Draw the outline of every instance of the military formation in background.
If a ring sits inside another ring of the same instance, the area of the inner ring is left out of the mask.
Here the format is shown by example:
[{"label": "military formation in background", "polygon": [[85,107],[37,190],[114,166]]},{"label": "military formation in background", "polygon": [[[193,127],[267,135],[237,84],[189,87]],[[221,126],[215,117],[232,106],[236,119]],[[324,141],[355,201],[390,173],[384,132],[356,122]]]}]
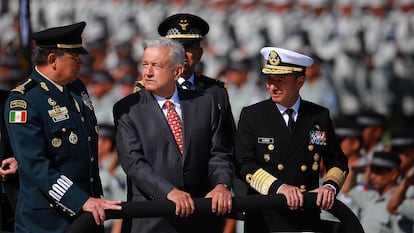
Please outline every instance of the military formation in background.
[{"label": "military formation in background", "polygon": [[[194,74],[187,77],[197,89],[197,77],[209,76],[224,94],[227,90],[229,107],[224,104],[218,105],[220,111],[231,111],[230,121],[236,124],[226,124],[233,134],[243,108],[269,98],[261,71],[265,61],[259,52],[262,47],[275,46],[308,55],[313,58],[314,64],[306,69],[306,80],[299,93],[302,98],[327,108],[333,121],[336,139],[348,161],[349,173],[337,197],[351,209],[360,220],[366,233],[389,232],[414,232],[414,130],[408,124],[414,117],[414,0],[175,0],[73,0],[70,5],[63,1],[30,0],[31,27],[34,32],[53,27],[84,21],[88,24],[82,35],[84,45],[90,54],[81,56],[83,65],[79,77],[84,83],[94,107],[98,126],[103,129],[99,133],[99,166],[104,195],[111,198],[124,200],[126,185],[114,146],[114,121],[111,109],[116,102],[136,90],[141,71],[142,44],[144,40],[165,36],[157,28],[168,17],[178,13],[189,13],[199,16],[209,24],[209,30],[200,43],[202,50],[202,58],[194,68]],[[26,80],[32,69],[23,58],[20,46],[21,39],[18,24],[19,0],[0,0],[0,89],[11,90]],[[2,180],[2,201],[9,191],[6,185],[17,174],[9,175]],[[13,210],[15,205],[14,197],[9,195],[10,203],[3,212]],[[106,223],[106,230],[119,227],[121,223],[115,221]],[[242,232],[240,224],[231,226],[236,233]],[[8,230],[4,220],[0,224],[1,230]],[[2,153],[0,158],[4,159],[13,155]],[[322,219],[333,219],[322,212]],[[31,170],[23,162],[22,169]]]},{"label": "military formation in background", "polygon": [[[333,92],[317,98],[320,104],[328,103],[333,117],[343,114],[355,114],[362,110],[372,109],[389,117],[414,117],[414,81],[413,77],[414,31],[414,5],[412,0],[332,0],[207,0],[203,1],[187,0],[161,1],[149,0],[128,0],[118,1],[108,0],[72,1],[73,4],[63,4],[59,1],[30,0],[31,25],[33,31],[83,20],[87,21],[89,26],[85,31],[85,42],[92,56],[88,65],[94,71],[106,71],[120,79],[123,71],[117,70],[120,65],[131,66],[133,74],[137,76],[136,64],[143,52],[140,44],[143,39],[153,38],[158,35],[156,29],[160,22],[170,15],[177,13],[190,13],[200,16],[210,24],[210,30],[204,41],[203,71],[206,76],[215,77],[232,61],[249,60],[250,64],[249,69],[256,74],[261,60],[257,52],[262,46],[276,46],[311,55],[320,59],[322,65],[321,77],[323,84],[314,85],[313,90],[323,89],[326,85],[333,87]],[[2,1],[0,15],[1,20],[0,27],[2,33],[0,42],[2,51],[0,75],[2,88],[9,89],[26,75],[17,69],[18,63],[13,52],[17,43],[16,18],[18,10],[18,1]]]}]

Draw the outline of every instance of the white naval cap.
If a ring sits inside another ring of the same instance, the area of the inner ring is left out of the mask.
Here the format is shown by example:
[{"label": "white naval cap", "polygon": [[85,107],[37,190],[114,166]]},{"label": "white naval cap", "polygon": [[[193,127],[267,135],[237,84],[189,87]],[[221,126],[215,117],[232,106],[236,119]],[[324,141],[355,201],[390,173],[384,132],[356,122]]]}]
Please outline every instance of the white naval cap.
[{"label": "white naval cap", "polygon": [[292,51],[280,48],[274,47],[265,47],[260,50],[261,54],[266,61],[266,63],[262,69],[262,73],[266,75],[285,75],[290,74],[305,73],[307,67],[311,66],[313,64],[313,60],[311,57]]}]

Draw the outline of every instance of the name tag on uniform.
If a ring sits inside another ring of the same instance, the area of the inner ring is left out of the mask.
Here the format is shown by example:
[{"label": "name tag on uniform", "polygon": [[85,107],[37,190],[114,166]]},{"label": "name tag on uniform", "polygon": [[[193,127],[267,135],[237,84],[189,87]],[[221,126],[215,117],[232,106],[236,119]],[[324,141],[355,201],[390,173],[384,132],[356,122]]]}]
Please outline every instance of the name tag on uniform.
[{"label": "name tag on uniform", "polygon": [[315,130],[311,130],[310,133],[310,140],[309,144],[318,145],[325,145],[327,144],[326,139],[326,132],[324,131]]},{"label": "name tag on uniform", "polygon": [[66,107],[54,106],[53,109],[47,111],[49,115],[55,123],[69,119],[68,109]]},{"label": "name tag on uniform", "polygon": [[258,139],[258,143],[261,144],[273,144],[274,142],[274,138],[259,137]]}]

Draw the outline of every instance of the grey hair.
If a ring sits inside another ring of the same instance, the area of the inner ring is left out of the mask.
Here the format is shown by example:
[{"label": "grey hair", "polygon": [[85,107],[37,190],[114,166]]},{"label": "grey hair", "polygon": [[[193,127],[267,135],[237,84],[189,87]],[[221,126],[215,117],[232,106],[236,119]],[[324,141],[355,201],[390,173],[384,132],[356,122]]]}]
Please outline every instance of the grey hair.
[{"label": "grey hair", "polygon": [[34,65],[46,65],[47,63],[48,55],[51,53],[56,53],[59,57],[63,56],[66,51],[62,49],[48,48],[35,47],[33,51],[32,60],[33,58]]},{"label": "grey hair", "polygon": [[184,55],[184,49],[182,45],[174,40],[163,37],[159,37],[159,38],[147,40],[144,40],[142,44],[144,50],[148,48],[155,47],[165,47],[170,48],[169,57],[170,57],[171,67],[174,67],[179,64],[183,65],[185,56]]}]

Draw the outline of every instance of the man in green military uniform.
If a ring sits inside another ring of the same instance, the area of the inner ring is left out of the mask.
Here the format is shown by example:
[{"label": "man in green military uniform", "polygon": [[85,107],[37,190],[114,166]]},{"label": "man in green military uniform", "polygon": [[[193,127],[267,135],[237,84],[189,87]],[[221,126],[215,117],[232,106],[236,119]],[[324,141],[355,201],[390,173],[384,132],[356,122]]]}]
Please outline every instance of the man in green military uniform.
[{"label": "man in green military uniform", "polygon": [[104,209],[121,210],[120,201],[110,201],[101,198],[102,188],[98,170],[98,154],[97,149],[98,129],[92,103],[83,83],[77,78],[82,62],[80,55],[88,52],[83,48],[81,35],[87,23],[81,22],[76,24],[48,29],[33,34],[32,38],[36,40],[36,47],[34,53],[34,70],[27,81],[13,90],[5,104],[5,121],[13,152],[19,163],[19,169],[20,191],[17,203],[15,232],[34,232],[39,233],[64,232],[77,215],[84,211],[92,213],[97,225],[102,225],[105,219]]}]

